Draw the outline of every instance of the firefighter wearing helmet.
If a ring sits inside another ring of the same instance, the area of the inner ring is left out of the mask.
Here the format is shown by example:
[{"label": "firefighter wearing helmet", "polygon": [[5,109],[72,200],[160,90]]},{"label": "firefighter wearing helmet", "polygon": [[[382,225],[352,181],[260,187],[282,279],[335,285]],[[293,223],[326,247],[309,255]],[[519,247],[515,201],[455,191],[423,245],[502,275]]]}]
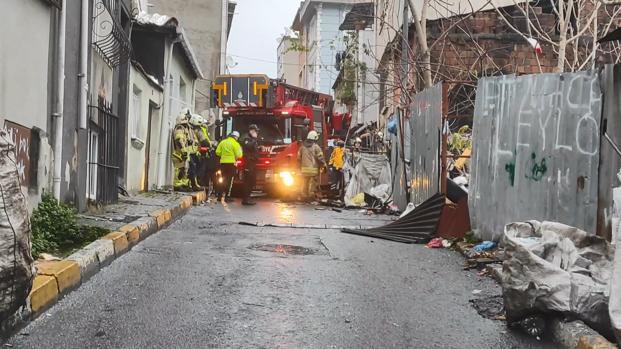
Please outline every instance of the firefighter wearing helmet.
[{"label": "firefighter wearing helmet", "polygon": [[191,155],[196,152],[196,138],[189,122],[191,117],[190,110],[185,107],[177,117],[173,135],[173,142],[172,161],[174,169],[174,176],[173,185],[176,191],[189,191],[193,186],[189,178]]},{"label": "firefighter wearing helmet", "polygon": [[322,150],[317,143],[319,139],[319,135],[316,131],[312,130],[308,134],[306,139],[298,151],[298,158],[301,168],[301,173],[303,180],[303,184],[301,190],[301,196],[302,200],[315,200],[319,174],[321,168],[325,168],[326,164]]},{"label": "firefighter wearing helmet", "polygon": [[192,169],[190,178],[197,187],[203,186],[208,188],[209,182],[207,175],[207,164],[211,143],[205,123],[204,118],[198,114],[193,114],[190,119],[190,123],[193,129],[194,135],[197,142],[197,151],[191,155],[191,164],[190,168]]}]

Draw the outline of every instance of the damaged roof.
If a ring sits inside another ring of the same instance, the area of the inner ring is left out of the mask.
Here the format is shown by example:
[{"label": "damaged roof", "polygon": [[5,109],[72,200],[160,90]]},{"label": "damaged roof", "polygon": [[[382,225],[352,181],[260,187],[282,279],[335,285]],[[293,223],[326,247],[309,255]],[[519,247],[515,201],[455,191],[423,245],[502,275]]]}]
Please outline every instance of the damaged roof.
[{"label": "damaged roof", "polygon": [[361,28],[365,29],[371,27],[374,22],[374,2],[368,2],[364,3],[355,4],[352,8],[346,15],[344,20],[338,29],[342,31],[347,30],[357,30]]},{"label": "damaged roof", "polygon": [[158,32],[163,32],[174,33],[177,37],[182,48],[182,50],[188,61],[194,73],[198,79],[203,79],[204,77],[186,33],[184,29],[180,25],[178,20],[174,17],[155,13],[151,14],[142,11],[134,17],[135,23],[145,28]]}]

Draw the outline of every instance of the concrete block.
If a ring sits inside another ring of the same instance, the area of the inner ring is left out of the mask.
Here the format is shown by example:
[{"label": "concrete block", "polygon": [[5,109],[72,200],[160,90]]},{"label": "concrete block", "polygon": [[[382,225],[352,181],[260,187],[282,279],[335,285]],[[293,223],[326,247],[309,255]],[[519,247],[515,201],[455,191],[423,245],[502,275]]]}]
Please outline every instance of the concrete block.
[{"label": "concrete block", "polygon": [[153,217],[143,217],[139,219],[132,222],[131,224],[137,226],[140,234],[140,239],[142,240],[156,232],[158,228],[157,224],[157,220]]},{"label": "concrete block", "polygon": [[32,312],[36,314],[42,312],[57,301],[58,297],[58,285],[55,277],[46,275],[37,275],[34,280],[32,288],[28,298]]},{"label": "concrete block", "polygon": [[112,262],[115,258],[115,254],[114,245],[113,241],[106,239],[99,239],[86,246],[86,247],[81,250],[91,250],[95,252],[97,256],[99,263],[99,268],[103,268]]},{"label": "concrete block", "polygon": [[115,256],[119,256],[128,250],[129,246],[126,234],[122,232],[113,232],[103,237],[102,239],[111,240],[113,243]]},{"label": "concrete block", "polygon": [[152,212],[148,215],[155,218],[157,222],[157,226],[159,230],[160,229],[164,227],[171,219],[171,211],[168,209],[160,209],[162,210],[157,210]]},{"label": "concrete block", "polygon": [[202,191],[200,192],[191,193],[191,197],[192,195],[194,205],[197,205],[207,200],[206,193],[203,191]]},{"label": "concrete block", "polygon": [[128,245],[132,246],[139,242],[140,238],[140,232],[139,228],[135,225],[132,224],[128,224],[118,229],[118,231],[125,233],[128,241]]},{"label": "concrete block", "polygon": [[69,292],[80,284],[81,280],[81,270],[79,265],[77,262],[69,260],[63,260],[61,261],[48,261],[39,263],[36,265],[38,274],[41,275],[51,276],[56,278],[59,293],[62,294]]},{"label": "concrete block", "polygon": [[180,207],[184,210],[189,209],[193,204],[194,200],[192,196],[186,196],[182,198],[180,202]]},{"label": "concrete block", "polygon": [[97,250],[89,247],[89,245],[84,248],[77,251],[68,257],[67,256],[67,260],[73,261],[77,262],[80,267],[81,277],[82,282],[86,281],[100,270],[100,265]]},{"label": "concrete block", "polygon": [[576,321],[566,322],[558,318],[556,318],[551,321],[551,331],[554,342],[561,348],[570,349],[617,349],[617,347],[608,341],[596,331],[592,329],[583,322],[578,320]]},{"label": "concrete block", "polygon": [[618,349],[618,347],[610,342],[601,335],[592,335],[580,337],[577,344],[576,349]]}]

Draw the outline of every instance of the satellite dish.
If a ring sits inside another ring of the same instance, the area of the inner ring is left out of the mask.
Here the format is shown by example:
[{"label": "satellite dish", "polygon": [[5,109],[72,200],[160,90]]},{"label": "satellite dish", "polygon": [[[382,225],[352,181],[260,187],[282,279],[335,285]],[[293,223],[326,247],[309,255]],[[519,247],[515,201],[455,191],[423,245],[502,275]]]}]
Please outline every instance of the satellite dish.
[{"label": "satellite dish", "polygon": [[232,56],[228,55],[227,54],[226,61],[226,66],[229,68],[233,68],[237,66],[238,64],[233,58]]}]

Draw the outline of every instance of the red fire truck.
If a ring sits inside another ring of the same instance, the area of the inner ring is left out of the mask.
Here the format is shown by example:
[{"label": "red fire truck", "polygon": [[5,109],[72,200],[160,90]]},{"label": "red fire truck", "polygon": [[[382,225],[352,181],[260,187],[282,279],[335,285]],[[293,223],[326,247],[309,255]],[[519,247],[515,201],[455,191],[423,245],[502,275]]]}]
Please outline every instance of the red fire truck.
[{"label": "red fire truck", "polygon": [[[223,136],[233,131],[239,131],[243,138],[247,136],[249,125],[256,124],[260,129],[259,141],[260,149],[260,156],[257,168],[257,187],[265,192],[279,196],[291,195],[298,186],[299,180],[296,175],[298,169],[297,152],[306,134],[311,130],[317,131],[321,137],[319,143],[326,155],[328,140],[333,137],[330,125],[333,101],[331,96],[289,85],[278,80],[270,79],[264,75],[225,75],[217,77],[212,86],[213,106],[222,109],[223,119],[220,123],[220,135]],[[234,184],[238,189],[243,182],[241,175],[244,163],[242,158],[237,164],[239,174]],[[327,184],[327,175],[321,175],[322,186]]]}]

